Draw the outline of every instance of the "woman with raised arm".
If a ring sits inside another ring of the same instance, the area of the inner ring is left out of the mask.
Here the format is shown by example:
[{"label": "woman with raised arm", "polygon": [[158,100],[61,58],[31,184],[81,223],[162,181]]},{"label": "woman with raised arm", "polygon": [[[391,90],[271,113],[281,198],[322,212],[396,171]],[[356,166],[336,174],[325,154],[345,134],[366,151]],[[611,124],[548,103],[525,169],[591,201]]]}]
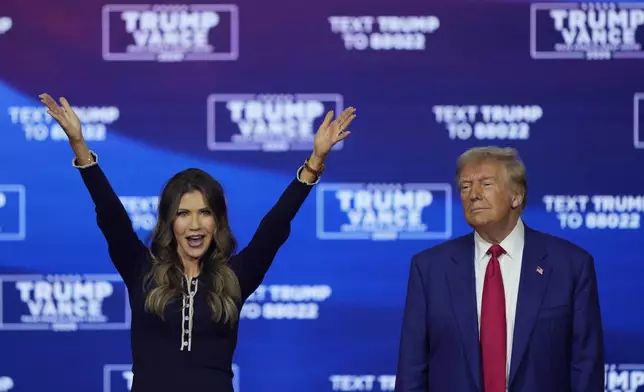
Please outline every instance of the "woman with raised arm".
[{"label": "woman with raised arm", "polygon": [[127,286],[132,313],[131,336],[134,378],[131,392],[232,392],[232,360],[237,341],[239,315],[242,305],[261,283],[278,250],[288,237],[292,220],[323,172],[325,159],[333,146],[351,133],[345,130],[355,117],[355,109],[350,107],[332,121],[333,112],[329,112],[315,135],[314,149],[274,206],[263,218],[247,247],[235,255],[236,241],[228,224],[227,209],[222,186],[208,174],[198,169],[188,169],[173,176],[162,191],[158,208],[158,218],[149,249],[137,236],[127,213],[98,164],[98,156],[85,144],[79,119],[65,98],[60,99],[61,106],[47,94],[40,94],[40,99],[47,107],[47,112],[63,127],[75,155],[71,164],[78,169],[95,205],[98,226],[106,239],[110,257]]}]

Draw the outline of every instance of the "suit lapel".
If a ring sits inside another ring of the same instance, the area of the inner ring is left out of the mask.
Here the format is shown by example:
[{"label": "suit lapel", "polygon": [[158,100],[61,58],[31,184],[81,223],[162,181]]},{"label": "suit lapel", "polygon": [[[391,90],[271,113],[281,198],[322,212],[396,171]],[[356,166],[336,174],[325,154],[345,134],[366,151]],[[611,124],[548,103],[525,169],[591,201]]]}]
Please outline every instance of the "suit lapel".
[{"label": "suit lapel", "polygon": [[549,266],[545,248],[540,240],[539,234],[526,226],[525,233],[525,239],[519,289],[517,303],[509,381],[508,386],[512,383],[527,348],[536,318],[548,285],[551,270]]},{"label": "suit lapel", "polygon": [[477,309],[474,266],[474,240],[473,235],[468,235],[461,238],[461,242],[456,244],[452,262],[448,267],[447,278],[453,309],[458,325],[464,352],[468,364],[478,388],[481,389],[481,372],[478,324],[478,313]]}]

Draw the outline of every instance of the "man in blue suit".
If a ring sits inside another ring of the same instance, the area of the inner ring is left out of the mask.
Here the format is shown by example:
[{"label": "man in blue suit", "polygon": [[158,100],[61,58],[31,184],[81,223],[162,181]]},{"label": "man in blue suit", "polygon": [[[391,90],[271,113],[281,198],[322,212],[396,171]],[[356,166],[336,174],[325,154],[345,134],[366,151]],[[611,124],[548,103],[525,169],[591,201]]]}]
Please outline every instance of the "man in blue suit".
[{"label": "man in blue suit", "polygon": [[484,147],[471,149],[458,158],[457,181],[466,220],[475,232],[422,251],[412,257],[402,328],[395,392],[604,392],[603,334],[593,257],[583,249],[567,241],[529,228],[522,222],[521,215],[526,203],[527,184],[524,166],[515,151],[509,148]]}]

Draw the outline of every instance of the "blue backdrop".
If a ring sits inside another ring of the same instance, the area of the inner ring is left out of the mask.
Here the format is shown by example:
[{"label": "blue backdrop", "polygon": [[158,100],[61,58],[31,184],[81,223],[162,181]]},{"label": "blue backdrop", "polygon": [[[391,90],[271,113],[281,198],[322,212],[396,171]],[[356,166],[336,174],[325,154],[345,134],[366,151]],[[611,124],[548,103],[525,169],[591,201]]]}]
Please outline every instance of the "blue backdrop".
[{"label": "blue backdrop", "polygon": [[96,224],[92,202],[71,162],[73,155],[62,133],[44,112],[37,95],[43,92],[67,97],[82,119],[88,141],[143,239],[154,224],[156,199],[167,177],[187,167],[203,167],[225,185],[233,229],[243,247],[311,150],[311,138],[327,109],[358,108],[352,136],[330,154],[325,175],[294,220],[290,239],[280,251],[261,288],[244,308],[235,363],[237,392],[393,390],[400,326],[410,258],[416,252],[467,232],[454,183],[455,158],[469,147],[492,144],[517,147],[527,165],[529,184],[526,224],[578,243],[595,255],[606,335],[607,391],[635,390],[644,383],[644,273],[641,214],[644,209],[644,187],[640,173],[644,143],[644,5],[635,2],[599,4],[563,3],[423,1],[419,0],[351,1],[237,0],[233,3],[162,6],[125,1],[117,5],[96,1],[3,0],[0,13],[0,391],[127,391],[130,363],[127,297]]}]

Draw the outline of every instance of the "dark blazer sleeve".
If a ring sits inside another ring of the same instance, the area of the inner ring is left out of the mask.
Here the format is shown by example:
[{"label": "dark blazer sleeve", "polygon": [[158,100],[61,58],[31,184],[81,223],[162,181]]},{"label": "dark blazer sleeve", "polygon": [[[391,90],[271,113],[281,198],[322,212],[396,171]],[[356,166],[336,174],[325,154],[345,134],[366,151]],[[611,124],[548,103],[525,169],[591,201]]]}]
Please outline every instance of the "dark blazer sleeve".
[{"label": "dark blazer sleeve", "polygon": [[[298,179],[294,178],[273,207],[263,218],[248,245],[231,259],[231,267],[238,277],[241,287],[242,301],[244,301],[257,289],[271,265],[279,249],[289,237],[291,228],[291,222],[306,199],[314,184],[306,184]],[[298,178],[300,171],[298,169]]]},{"label": "dark blazer sleeve", "polygon": [[142,269],[141,263],[149,257],[148,249],[139,238],[133,228],[132,223],[123,205],[111,186],[103,171],[98,164],[98,157],[92,152],[95,162],[89,165],[81,166],[74,165],[78,170],[95,206],[97,224],[107,242],[109,255],[115,267],[127,285],[136,279]]},{"label": "dark blazer sleeve", "polygon": [[574,299],[573,332],[571,358],[571,392],[604,392],[604,364],[603,331],[598,294],[598,290],[593,256],[587,255],[580,268],[575,286]]},{"label": "dark blazer sleeve", "polygon": [[415,255],[412,259],[409,275],[407,291],[403,317],[396,377],[395,392],[428,392],[427,380],[429,343],[426,321],[426,290],[424,286],[421,270],[419,267],[420,255]]}]

